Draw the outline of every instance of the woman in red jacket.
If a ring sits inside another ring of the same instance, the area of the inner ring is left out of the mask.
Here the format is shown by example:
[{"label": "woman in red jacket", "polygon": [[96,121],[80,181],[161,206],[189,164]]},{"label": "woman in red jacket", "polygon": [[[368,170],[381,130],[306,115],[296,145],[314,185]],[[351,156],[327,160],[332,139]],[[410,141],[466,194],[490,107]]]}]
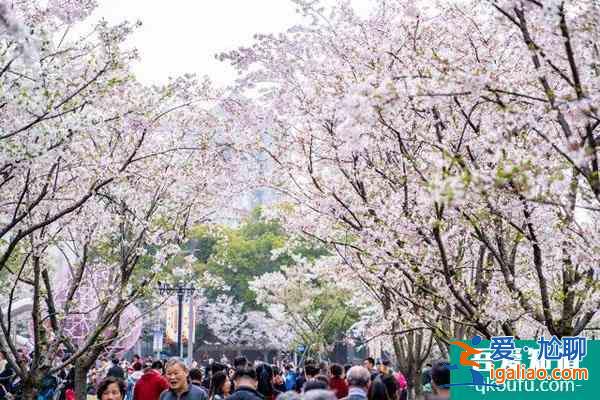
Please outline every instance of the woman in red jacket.
[{"label": "woman in red jacket", "polygon": [[337,398],[340,399],[344,398],[348,396],[348,385],[346,381],[342,376],[343,372],[343,368],[337,364],[332,364],[330,368],[331,377],[329,381],[329,385],[330,389],[334,392]]}]

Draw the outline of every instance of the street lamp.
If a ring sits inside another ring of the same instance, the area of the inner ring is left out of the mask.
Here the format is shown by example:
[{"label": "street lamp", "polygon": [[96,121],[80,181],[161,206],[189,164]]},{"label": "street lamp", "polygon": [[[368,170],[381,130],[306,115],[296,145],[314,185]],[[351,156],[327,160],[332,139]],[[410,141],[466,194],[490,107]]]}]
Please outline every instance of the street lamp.
[{"label": "street lamp", "polygon": [[[158,282],[158,289],[160,294],[163,295],[175,293],[177,294],[178,302],[178,349],[179,357],[183,357],[182,336],[183,306],[183,300],[186,295],[192,295],[195,289],[192,285],[187,286],[183,283],[179,282],[174,286],[164,283]],[[191,341],[191,338],[187,339]],[[192,323],[190,320],[190,324]]]}]

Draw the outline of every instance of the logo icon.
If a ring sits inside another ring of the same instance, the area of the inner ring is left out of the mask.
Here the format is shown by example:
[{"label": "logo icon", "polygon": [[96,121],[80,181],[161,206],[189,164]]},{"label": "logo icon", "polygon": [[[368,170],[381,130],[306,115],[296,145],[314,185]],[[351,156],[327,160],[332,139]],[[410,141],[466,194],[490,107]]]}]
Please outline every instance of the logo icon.
[{"label": "logo icon", "polygon": [[[486,386],[499,387],[502,385],[486,383],[482,374],[472,367],[480,368],[481,367],[480,363],[469,359],[471,357],[482,353],[482,351],[472,347],[480,344],[482,340],[482,337],[476,335],[470,341],[471,345],[457,341],[450,342],[450,344],[461,348],[462,352],[460,353],[459,364],[465,367],[471,367],[469,370],[471,374],[472,382],[460,383],[454,383],[443,385],[443,387],[460,386]],[[447,367],[451,370],[457,370],[459,365],[453,364]],[[514,349],[514,342],[513,347]]]}]

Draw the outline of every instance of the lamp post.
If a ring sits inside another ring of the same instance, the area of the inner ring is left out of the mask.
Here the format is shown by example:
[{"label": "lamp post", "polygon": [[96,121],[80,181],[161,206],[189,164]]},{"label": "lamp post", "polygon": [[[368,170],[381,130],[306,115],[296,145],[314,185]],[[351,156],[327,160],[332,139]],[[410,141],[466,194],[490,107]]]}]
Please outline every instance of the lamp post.
[{"label": "lamp post", "polygon": [[[186,295],[192,295],[195,289],[192,285],[187,286],[183,283],[179,282],[174,286],[159,282],[158,285],[159,294],[163,295],[175,293],[177,294],[178,304],[178,353],[179,357],[183,357],[182,335],[183,309],[183,300]],[[189,337],[188,340],[192,340]]]}]

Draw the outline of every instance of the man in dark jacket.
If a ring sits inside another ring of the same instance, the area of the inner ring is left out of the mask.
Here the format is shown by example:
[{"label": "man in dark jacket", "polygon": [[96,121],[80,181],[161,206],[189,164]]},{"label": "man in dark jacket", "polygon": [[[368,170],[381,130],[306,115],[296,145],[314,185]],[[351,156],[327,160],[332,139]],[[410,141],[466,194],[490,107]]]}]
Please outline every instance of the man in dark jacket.
[{"label": "man in dark jacket", "polygon": [[[233,372],[234,372],[238,369],[243,367],[247,367],[249,364],[248,359],[244,356],[239,356],[234,359],[233,366]],[[236,383],[232,382],[231,388],[232,394],[235,390],[235,384]]]},{"label": "man in dark jacket", "polygon": [[247,366],[236,369],[233,379],[236,388],[235,392],[226,400],[262,400],[265,398],[256,390],[257,388],[258,382],[256,370],[251,367]]},{"label": "man in dark jacket", "polygon": [[107,375],[107,377],[113,377],[117,378],[121,380],[125,380],[125,372],[123,368],[119,365],[119,360],[115,357],[112,361],[112,367],[108,370]]},{"label": "man in dark jacket", "polygon": [[205,391],[201,387],[188,383],[189,373],[187,365],[181,360],[177,358],[173,358],[167,362],[166,369],[166,375],[169,385],[169,389],[163,392],[160,396],[160,400],[208,400],[208,397]]}]

